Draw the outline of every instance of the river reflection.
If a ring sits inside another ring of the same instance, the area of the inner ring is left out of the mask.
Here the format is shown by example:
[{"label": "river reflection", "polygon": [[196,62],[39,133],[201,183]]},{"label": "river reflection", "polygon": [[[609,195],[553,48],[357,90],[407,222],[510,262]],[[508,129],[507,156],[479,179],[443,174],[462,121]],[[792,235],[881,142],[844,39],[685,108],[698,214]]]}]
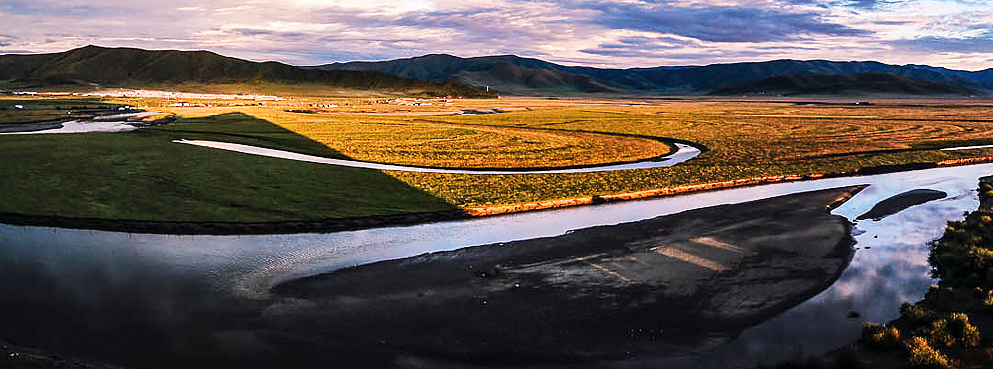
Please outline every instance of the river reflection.
[{"label": "river reflection", "polygon": [[[924,188],[945,191],[950,197],[913,207],[880,221],[866,220],[858,223],[858,252],[838,282],[816,297],[710,351],[683,358],[677,367],[747,367],[757,362],[779,360],[821,353],[852,342],[863,321],[885,322],[895,317],[902,302],[919,300],[932,282],[926,262],[927,242],[940,236],[947,220],[960,218],[963,212],[974,210],[978,203],[974,190],[979,177],[993,173],[993,164],[769,185],[639,201],[413,226],[321,234],[240,236],[170,236],[0,225],[0,338],[15,344],[127,365],[163,367],[231,358],[256,367],[279,367],[265,360],[287,356],[285,352],[267,351],[276,348],[258,323],[273,302],[267,290],[280,281],[364,263],[483,244],[558,235],[572,229],[639,220],[705,206],[746,201],[805,191],[867,183],[872,185],[834,212],[852,219],[885,198],[911,189]],[[635,361],[602,364],[619,367],[658,365],[652,358],[639,358]],[[861,315],[856,319],[846,317],[851,310]]]},{"label": "river reflection", "polygon": [[[870,208],[874,202],[890,196],[895,188],[927,188],[948,192],[950,197],[909,208],[879,221],[867,220],[859,221],[854,230],[857,251],[850,265],[832,286],[815,297],[773,319],[745,331],[734,340],[707,354],[690,368],[728,368],[751,367],[760,362],[772,362],[791,359],[800,360],[853,343],[857,338],[864,322],[885,323],[899,316],[899,306],[904,302],[920,301],[930,285],[937,282],[930,277],[930,267],[927,262],[929,242],[941,236],[947,220],[962,218],[963,212],[975,210],[979,202],[975,190],[978,181],[955,177],[942,176],[911,180],[869,187],[859,196],[833,212],[852,219]],[[849,317],[850,312],[858,313],[858,317]]]}]

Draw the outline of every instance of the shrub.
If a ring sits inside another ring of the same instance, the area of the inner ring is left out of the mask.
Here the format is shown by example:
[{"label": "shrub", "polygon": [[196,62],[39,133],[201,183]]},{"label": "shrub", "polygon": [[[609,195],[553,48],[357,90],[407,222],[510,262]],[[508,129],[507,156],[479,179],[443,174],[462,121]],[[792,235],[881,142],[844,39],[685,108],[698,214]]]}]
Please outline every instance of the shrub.
[{"label": "shrub", "polygon": [[931,368],[940,369],[951,368],[946,357],[930,346],[927,340],[921,337],[913,337],[907,342],[905,347],[907,351],[910,366],[914,368]]},{"label": "shrub", "polygon": [[900,309],[900,313],[901,317],[906,319],[913,323],[918,324],[922,322],[930,321],[934,318],[934,314],[926,309],[916,305],[911,305],[908,303],[902,303]]},{"label": "shrub", "polygon": [[978,330],[975,326],[970,324],[968,316],[963,313],[952,313],[948,319],[947,328],[950,334],[955,337],[957,342],[963,347],[969,348],[978,346],[980,341],[980,335]]},{"label": "shrub", "polygon": [[988,296],[983,300],[983,304],[986,309],[987,314],[988,313],[993,313],[993,296]]},{"label": "shrub", "polygon": [[937,346],[942,346],[949,347],[955,344],[956,340],[955,338],[948,329],[948,321],[945,319],[939,319],[932,322],[930,326],[925,330],[920,330],[915,333],[921,333],[927,337],[931,343]]},{"label": "shrub", "polygon": [[889,326],[885,326],[873,323],[864,323],[862,331],[862,341],[870,348],[882,350],[897,348],[900,346],[900,333],[895,327]]}]

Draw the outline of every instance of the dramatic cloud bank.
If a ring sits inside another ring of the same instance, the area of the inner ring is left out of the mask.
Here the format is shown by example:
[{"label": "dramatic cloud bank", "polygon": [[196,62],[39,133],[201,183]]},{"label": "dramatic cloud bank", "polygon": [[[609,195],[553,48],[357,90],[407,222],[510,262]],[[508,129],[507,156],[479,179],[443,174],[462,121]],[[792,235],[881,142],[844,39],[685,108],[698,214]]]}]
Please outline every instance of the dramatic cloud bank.
[{"label": "dramatic cloud bank", "polygon": [[0,53],[57,52],[89,44],[164,49],[206,49],[226,55],[255,60],[276,60],[299,65],[313,65],[339,61],[388,59],[438,53],[468,56],[514,54],[562,63],[614,67],[702,64],[779,59],[875,60],[897,64],[924,64],[970,70],[993,68],[993,0],[572,0],[414,0],[410,1],[360,0],[331,1],[305,0],[260,1],[256,0],[165,0],[153,3],[118,0],[91,1],[71,0],[0,0]]}]

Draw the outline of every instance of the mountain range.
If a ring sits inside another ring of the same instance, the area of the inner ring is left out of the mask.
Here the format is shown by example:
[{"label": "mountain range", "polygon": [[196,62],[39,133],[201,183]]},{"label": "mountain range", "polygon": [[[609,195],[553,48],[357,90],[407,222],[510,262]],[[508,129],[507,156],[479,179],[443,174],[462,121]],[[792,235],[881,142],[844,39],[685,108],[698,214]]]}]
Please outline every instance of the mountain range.
[{"label": "mountain range", "polygon": [[[501,93],[517,94],[624,93],[663,94],[706,94],[740,92],[745,87],[773,77],[788,77],[799,83],[833,79],[838,86],[824,91],[827,95],[832,90],[871,94],[880,93],[935,95],[963,95],[986,94],[993,91],[993,68],[974,72],[918,65],[892,65],[872,61],[780,60],[697,66],[667,66],[647,68],[611,69],[562,65],[531,58],[524,58],[511,55],[462,58],[445,54],[432,54],[418,57],[377,62],[358,62],[336,63],[312,67],[317,69],[330,70],[379,71],[399,76],[436,81],[456,81],[472,86],[487,86]],[[865,89],[858,85],[862,82],[857,78],[841,78],[829,76],[868,76],[882,74],[893,76],[884,81],[876,79],[874,88]],[[797,86],[797,88],[777,91],[784,94],[807,94],[818,90],[813,86]]]},{"label": "mountain range", "polygon": [[835,74],[831,75],[809,74],[799,74],[783,75],[723,88],[710,92],[709,95],[741,95],[822,96],[898,95],[932,95],[965,96],[978,94],[977,90],[955,84],[939,83],[892,74],[866,72],[855,74]]},{"label": "mountain range", "polygon": [[374,62],[352,62],[303,67],[274,62],[254,62],[220,55],[206,51],[151,50],[87,46],[59,53],[0,55],[0,87],[15,88],[95,84],[106,87],[157,87],[185,84],[242,84],[246,83],[311,84],[358,90],[381,90],[421,95],[483,97],[499,94],[551,96],[567,95],[757,95],[811,96],[832,95],[901,95],[958,96],[987,95],[993,93],[993,68],[980,71],[966,71],[920,65],[893,65],[870,61],[781,60],[697,66],[666,66],[647,68],[616,69],[561,65],[537,59],[509,55],[462,58],[445,54],[431,54],[418,57]]},{"label": "mountain range", "polygon": [[297,84],[304,83],[358,90],[384,90],[440,96],[450,95],[469,96],[492,96],[488,93],[454,82],[436,82],[400,77],[377,71],[328,71],[299,67],[276,62],[254,62],[220,55],[206,51],[159,51],[130,48],[109,48],[94,46],[87,46],[63,52],[44,54],[16,54],[0,55],[0,84],[22,88],[95,84],[107,87],[133,87],[164,86],[190,83],[207,84],[231,84],[254,83]]}]

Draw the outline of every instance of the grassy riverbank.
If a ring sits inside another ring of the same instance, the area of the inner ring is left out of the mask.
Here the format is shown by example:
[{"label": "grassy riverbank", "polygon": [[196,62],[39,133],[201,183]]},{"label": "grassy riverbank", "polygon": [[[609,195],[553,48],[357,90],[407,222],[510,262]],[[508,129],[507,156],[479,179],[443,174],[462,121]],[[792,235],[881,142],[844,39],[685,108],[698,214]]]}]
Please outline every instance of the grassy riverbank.
[{"label": "grassy riverbank", "polygon": [[[949,222],[942,237],[932,242],[929,258],[933,276],[940,279],[938,284],[931,287],[923,300],[915,304],[903,304],[899,318],[885,325],[867,324],[860,344],[864,351],[877,351],[866,355],[871,358],[890,356],[895,364],[905,365],[915,368],[978,368],[993,365],[993,307],[993,210],[993,177],[986,177],[980,180],[979,192],[981,201],[979,209],[968,214],[964,220]],[[894,352],[899,352],[899,358],[894,358]]]},{"label": "grassy riverbank", "polygon": [[780,369],[874,368],[878,369],[919,368],[943,369],[986,368],[993,365],[993,275],[993,183],[993,177],[984,177],[980,181],[978,190],[981,202],[978,210],[966,214],[964,220],[949,222],[942,237],[931,243],[928,261],[932,269],[932,276],[939,279],[938,284],[932,285],[922,300],[914,304],[905,303],[901,306],[899,318],[885,324],[865,323],[859,343],[820,357],[811,358],[805,362],[786,362],[774,367]]},{"label": "grassy riverbank", "polygon": [[98,98],[48,98],[44,97],[38,98],[23,98],[15,96],[2,96],[0,100],[0,125],[11,124],[90,117],[96,113],[104,113],[117,106],[108,103]]}]

